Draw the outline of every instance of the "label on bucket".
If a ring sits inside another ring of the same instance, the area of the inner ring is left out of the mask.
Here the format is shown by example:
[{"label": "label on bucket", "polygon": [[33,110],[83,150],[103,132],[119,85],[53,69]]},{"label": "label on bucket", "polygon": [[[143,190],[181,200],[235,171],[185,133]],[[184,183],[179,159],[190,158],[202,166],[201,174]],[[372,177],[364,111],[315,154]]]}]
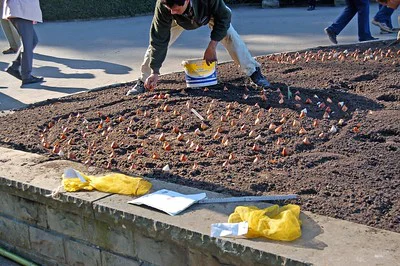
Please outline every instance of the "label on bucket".
[{"label": "label on bucket", "polygon": [[195,60],[187,60],[182,63],[184,67],[185,73],[186,83],[187,87],[203,87],[207,86],[216,85],[217,81],[216,66],[214,62],[209,65],[202,59],[197,59]]}]

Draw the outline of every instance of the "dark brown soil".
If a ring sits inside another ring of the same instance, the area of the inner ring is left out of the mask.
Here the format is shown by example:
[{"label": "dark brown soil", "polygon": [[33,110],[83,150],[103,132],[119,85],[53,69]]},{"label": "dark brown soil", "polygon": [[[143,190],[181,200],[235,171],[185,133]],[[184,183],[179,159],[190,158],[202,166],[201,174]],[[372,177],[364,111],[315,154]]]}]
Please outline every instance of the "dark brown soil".
[{"label": "dark brown soil", "polygon": [[[383,42],[348,47],[316,49],[294,53],[258,57],[264,72],[275,88],[264,92],[254,88],[233,63],[218,65],[219,85],[204,89],[185,89],[183,73],[164,75],[156,90],[137,97],[125,97],[128,85],[80,94],[46,102],[2,117],[0,124],[0,145],[45,154],[53,158],[66,158],[134,175],[138,174],[186,185],[236,195],[255,195],[297,193],[301,197],[297,202],[305,210],[393,231],[400,232],[400,56],[399,45],[388,49]],[[189,109],[196,109],[206,120],[203,124]],[[178,134],[172,131],[175,126],[183,135],[183,140],[177,140]],[[281,132],[269,129],[271,124],[281,128]],[[168,173],[161,170],[167,163],[171,169]],[[288,100],[288,85],[293,96]]]}]

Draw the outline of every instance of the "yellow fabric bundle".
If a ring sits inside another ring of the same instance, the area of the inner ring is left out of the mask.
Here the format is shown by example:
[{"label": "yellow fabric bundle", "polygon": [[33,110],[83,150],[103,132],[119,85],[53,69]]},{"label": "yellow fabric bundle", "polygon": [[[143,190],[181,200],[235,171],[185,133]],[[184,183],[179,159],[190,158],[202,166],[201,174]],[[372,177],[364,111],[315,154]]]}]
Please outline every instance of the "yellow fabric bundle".
[{"label": "yellow fabric bundle", "polygon": [[89,182],[83,182],[78,178],[64,178],[64,175],[63,178],[62,183],[63,185],[65,190],[69,192],[75,192],[81,190],[86,190],[90,191],[93,190],[93,187],[89,185]]},{"label": "yellow fabric bundle", "polygon": [[69,192],[73,192],[81,190],[86,190],[90,191],[94,189],[104,192],[110,193],[114,193],[128,195],[133,195],[137,196],[146,194],[151,188],[152,184],[142,178],[138,177],[133,177],[122,174],[117,173],[113,173],[108,175],[98,177],[92,176],[87,176],[77,171],[69,168],[69,175],[71,175],[71,170],[74,172],[77,177],[66,176],[66,173],[63,174],[63,178],[62,183],[65,190]]},{"label": "yellow fabric bundle", "polygon": [[260,209],[254,206],[240,206],[236,207],[234,212],[229,217],[228,222],[231,223],[248,222],[249,226],[249,230],[246,237],[250,238],[261,237],[265,237],[269,239],[285,241],[291,241],[301,237],[301,222],[299,217],[300,213],[300,207],[297,205],[289,204],[280,208],[277,204],[264,209]]}]

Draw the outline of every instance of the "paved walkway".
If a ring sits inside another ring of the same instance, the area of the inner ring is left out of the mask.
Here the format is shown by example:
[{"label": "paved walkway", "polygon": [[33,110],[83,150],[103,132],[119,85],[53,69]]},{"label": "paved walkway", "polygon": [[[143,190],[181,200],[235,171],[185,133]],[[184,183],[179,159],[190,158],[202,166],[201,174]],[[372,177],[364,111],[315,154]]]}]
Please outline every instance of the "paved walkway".
[{"label": "paved walkway", "polygon": [[[36,84],[25,88],[20,88],[20,82],[3,71],[0,72],[0,110],[6,110],[23,107],[27,104],[116,83],[128,82],[136,79],[139,75],[139,68],[148,43],[148,31],[152,16],[143,16],[131,18],[75,22],[50,22],[41,24],[36,27],[40,42],[37,48],[34,63],[34,74],[45,76],[46,82],[40,85]],[[309,12],[302,8],[263,9],[256,7],[241,7],[233,9],[233,24],[246,43],[254,56],[263,55],[276,52],[290,51],[319,46],[331,45],[323,31],[341,11],[344,7],[318,7],[316,11]],[[198,30],[184,33],[173,46],[170,50],[161,73],[177,71],[182,71],[180,63],[183,59],[201,57],[208,43],[209,29],[205,27]],[[338,38],[340,44],[357,42],[357,21],[355,17]],[[15,55],[0,55],[0,69],[4,69]],[[371,26],[373,35],[382,39],[395,39],[395,34],[380,35],[377,27]],[[231,60],[229,56],[220,44],[218,54],[220,62]],[[5,37],[0,35],[0,50],[7,47]],[[371,17],[377,10],[377,5],[373,4],[371,8]],[[393,18],[398,15],[400,11],[395,11]]]}]

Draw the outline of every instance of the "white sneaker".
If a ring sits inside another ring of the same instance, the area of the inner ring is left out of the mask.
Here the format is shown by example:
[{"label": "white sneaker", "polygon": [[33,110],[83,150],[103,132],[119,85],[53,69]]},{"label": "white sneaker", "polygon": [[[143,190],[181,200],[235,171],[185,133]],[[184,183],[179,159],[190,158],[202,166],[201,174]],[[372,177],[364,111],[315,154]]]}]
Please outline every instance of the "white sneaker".
[{"label": "white sneaker", "polygon": [[379,27],[382,31],[391,32],[393,31],[384,23],[382,23],[374,19],[370,22],[374,25]]},{"label": "white sneaker", "polygon": [[127,96],[131,95],[135,95],[140,94],[145,92],[145,89],[143,81],[139,80],[138,80],[135,86],[126,93]]}]

